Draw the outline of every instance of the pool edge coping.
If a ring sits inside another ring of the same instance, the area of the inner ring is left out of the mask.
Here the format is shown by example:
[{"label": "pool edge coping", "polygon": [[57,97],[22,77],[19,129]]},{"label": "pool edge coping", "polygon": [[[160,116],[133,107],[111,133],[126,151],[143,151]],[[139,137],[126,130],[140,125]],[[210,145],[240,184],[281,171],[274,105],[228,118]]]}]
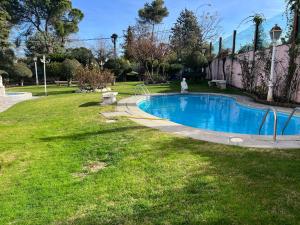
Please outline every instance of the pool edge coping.
[{"label": "pool edge coping", "polygon": [[[131,116],[131,120],[145,126],[181,136],[192,138],[198,140],[221,144],[245,147],[260,148],[292,149],[300,149],[300,135],[278,136],[278,140],[274,143],[273,136],[265,136],[242,134],[220,132],[190,127],[159,118],[145,112],[138,107],[138,103],[146,99],[146,96],[139,95],[137,96],[132,96],[119,101],[117,107],[117,111],[127,112]],[[252,107],[260,109],[264,109],[270,106],[268,106],[254,102],[252,98],[245,96],[217,93],[201,92],[193,92],[185,94],[196,95],[206,95],[204,94],[223,96],[233,98],[239,103],[247,107]],[[280,107],[274,107],[280,112],[285,113],[289,113],[292,109]],[[177,95],[181,93],[172,92],[174,93],[161,93],[151,94],[151,96],[170,95]],[[242,139],[244,142],[232,142],[233,138]]]}]

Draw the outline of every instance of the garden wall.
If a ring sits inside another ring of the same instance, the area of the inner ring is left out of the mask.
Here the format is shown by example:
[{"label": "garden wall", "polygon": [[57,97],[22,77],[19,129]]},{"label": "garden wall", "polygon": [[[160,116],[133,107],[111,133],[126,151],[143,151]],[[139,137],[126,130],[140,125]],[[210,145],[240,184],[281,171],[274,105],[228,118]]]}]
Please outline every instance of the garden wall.
[{"label": "garden wall", "polygon": [[[242,79],[242,73],[241,66],[238,60],[245,57],[245,56],[252,60],[253,55],[253,51],[245,53],[236,55],[235,59],[230,58],[232,57],[227,57],[224,65],[226,77],[229,84],[235,87],[239,88],[243,88]],[[277,47],[276,53],[276,57],[275,72],[276,81],[278,81],[278,87],[276,91],[276,95],[280,97],[282,94],[282,90],[284,85],[283,82],[288,70],[288,66],[289,58],[288,54],[289,46],[287,45],[281,45]],[[208,71],[207,79],[215,79],[222,80],[224,79],[223,66],[223,60],[215,58],[211,65],[211,74],[209,69]],[[300,88],[299,86],[294,96],[294,101],[300,103]],[[256,85],[260,85],[261,79],[257,77]],[[266,49],[265,51],[266,55],[270,53],[271,49]],[[258,74],[264,74],[264,71],[259,71]],[[266,76],[265,79],[269,79]]]}]

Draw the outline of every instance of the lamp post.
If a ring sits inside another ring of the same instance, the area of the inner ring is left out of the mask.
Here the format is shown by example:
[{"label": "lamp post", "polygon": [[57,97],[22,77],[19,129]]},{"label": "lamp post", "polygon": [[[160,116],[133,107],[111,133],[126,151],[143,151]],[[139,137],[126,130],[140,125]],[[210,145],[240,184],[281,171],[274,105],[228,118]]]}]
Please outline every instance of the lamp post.
[{"label": "lamp post", "polygon": [[37,67],[37,59],[38,61],[37,57],[35,57],[33,58],[35,67],[36,83],[37,87],[39,84],[38,76]]},{"label": "lamp post", "polygon": [[46,75],[46,63],[49,63],[50,61],[51,60],[46,61],[46,57],[44,54],[43,57],[41,60],[41,61],[44,65],[44,86],[45,96],[47,96],[47,90]]},{"label": "lamp post", "polygon": [[276,50],[277,42],[279,39],[282,33],[282,30],[277,24],[271,29],[270,34],[270,35],[272,42],[273,47],[272,52],[271,70],[269,81],[268,90],[267,101],[272,102],[273,100],[273,96],[274,78],[275,62]]},{"label": "lamp post", "polygon": [[212,4],[208,3],[204,3],[204,4],[199,5],[194,12],[195,12],[195,15],[197,15],[199,9],[206,6],[208,7],[212,7]]},{"label": "lamp post", "polygon": [[114,33],[115,34],[112,34],[111,38],[114,48],[114,58],[116,61],[117,55],[116,44],[118,36],[118,35]]}]

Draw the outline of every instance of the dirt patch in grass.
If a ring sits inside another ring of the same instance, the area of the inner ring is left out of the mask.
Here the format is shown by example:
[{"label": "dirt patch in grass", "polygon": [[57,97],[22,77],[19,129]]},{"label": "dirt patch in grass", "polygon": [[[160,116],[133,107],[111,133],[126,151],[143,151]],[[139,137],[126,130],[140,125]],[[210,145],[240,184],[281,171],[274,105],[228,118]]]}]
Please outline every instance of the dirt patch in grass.
[{"label": "dirt patch in grass", "polygon": [[101,170],[102,170],[107,167],[107,164],[104,162],[99,162],[95,161],[97,162],[91,162],[85,166],[84,165],[84,170],[88,171],[90,173],[96,173]]},{"label": "dirt patch in grass", "polygon": [[94,162],[90,162],[86,165],[83,168],[82,172],[74,173],[73,176],[75,178],[82,180],[89,175],[92,174],[96,173],[106,168],[107,167],[107,163],[103,162],[95,161]]}]

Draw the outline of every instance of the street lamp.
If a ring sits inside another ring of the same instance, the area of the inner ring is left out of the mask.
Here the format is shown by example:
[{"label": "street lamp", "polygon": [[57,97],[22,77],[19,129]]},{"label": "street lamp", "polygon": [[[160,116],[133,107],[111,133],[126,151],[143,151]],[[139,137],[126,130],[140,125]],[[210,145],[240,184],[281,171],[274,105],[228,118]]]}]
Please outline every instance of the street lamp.
[{"label": "street lamp", "polygon": [[37,62],[38,58],[36,57],[33,58],[35,67],[36,83],[37,87],[39,84],[38,76],[37,67]]},{"label": "street lamp", "polygon": [[116,44],[118,36],[118,35],[114,33],[115,34],[112,34],[111,38],[114,48],[114,59],[118,58],[117,57]]},{"label": "street lamp", "polygon": [[268,90],[267,101],[272,102],[273,100],[273,96],[274,78],[275,61],[276,51],[277,41],[279,40],[282,33],[282,29],[276,24],[271,30],[270,32],[270,36],[272,41],[273,48],[272,53],[271,70],[269,81]]},{"label": "street lamp", "polygon": [[212,7],[212,4],[208,3],[204,3],[206,4],[202,4],[195,9],[197,10],[194,11],[197,16],[197,14],[199,9],[206,6],[208,7]]},{"label": "street lamp", "polygon": [[43,57],[41,60],[41,61],[44,65],[44,84],[45,96],[47,96],[47,90],[46,75],[46,63],[50,63],[50,60],[46,60],[46,56],[44,54]]}]

